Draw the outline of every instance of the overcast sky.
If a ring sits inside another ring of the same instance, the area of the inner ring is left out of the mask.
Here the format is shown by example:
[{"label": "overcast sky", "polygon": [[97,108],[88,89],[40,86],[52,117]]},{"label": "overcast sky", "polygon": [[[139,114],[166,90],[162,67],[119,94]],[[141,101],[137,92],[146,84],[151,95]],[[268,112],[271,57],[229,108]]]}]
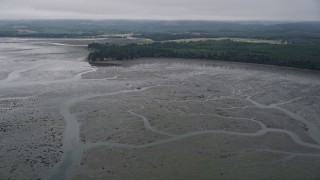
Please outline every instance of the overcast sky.
[{"label": "overcast sky", "polygon": [[320,0],[0,0],[0,19],[61,19],[65,18],[70,19],[193,19],[216,20],[283,20],[306,21],[315,20],[320,21]]}]

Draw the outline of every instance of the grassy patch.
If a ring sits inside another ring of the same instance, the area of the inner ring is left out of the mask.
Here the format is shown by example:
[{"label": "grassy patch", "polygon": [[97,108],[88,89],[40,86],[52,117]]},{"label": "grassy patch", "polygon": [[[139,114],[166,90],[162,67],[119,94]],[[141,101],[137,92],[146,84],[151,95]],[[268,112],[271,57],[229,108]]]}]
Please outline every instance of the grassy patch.
[{"label": "grassy patch", "polygon": [[208,41],[212,40],[213,41],[217,41],[228,40],[236,42],[253,43],[258,43],[275,44],[287,44],[287,42],[285,42],[278,40],[265,40],[261,39],[243,38],[229,38],[226,37],[222,38],[199,38],[181,39],[165,41],[163,42],[191,42],[204,41]]}]

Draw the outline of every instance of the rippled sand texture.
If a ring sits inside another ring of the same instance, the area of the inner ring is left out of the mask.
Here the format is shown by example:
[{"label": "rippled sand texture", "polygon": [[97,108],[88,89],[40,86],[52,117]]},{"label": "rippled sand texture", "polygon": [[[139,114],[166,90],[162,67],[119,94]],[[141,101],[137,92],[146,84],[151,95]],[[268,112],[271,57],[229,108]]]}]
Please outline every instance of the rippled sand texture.
[{"label": "rippled sand texture", "polygon": [[75,46],[67,41],[59,42],[48,40],[41,43],[30,40],[10,39],[1,39],[0,48],[0,99],[0,155],[0,179],[42,178],[51,179],[245,179],[249,177],[253,179],[316,179],[320,177],[320,74],[316,72],[254,65],[206,61],[167,59],[148,59],[123,62],[121,67],[90,67],[84,60],[88,52],[85,47]]}]

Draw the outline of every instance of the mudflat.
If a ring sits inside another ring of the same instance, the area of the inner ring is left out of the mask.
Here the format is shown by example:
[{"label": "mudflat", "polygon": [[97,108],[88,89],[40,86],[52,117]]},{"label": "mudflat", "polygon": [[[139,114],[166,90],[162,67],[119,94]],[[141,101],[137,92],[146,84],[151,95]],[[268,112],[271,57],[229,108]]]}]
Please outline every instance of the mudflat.
[{"label": "mudflat", "polygon": [[82,45],[88,42],[79,40],[23,39],[0,39],[0,142],[0,179],[126,179],[245,179],[249,177],[253,179],[320,179],[320,76],[319,72],[269,66],[215,61],[173,59],[144,59],[114,62],[118,66],[91,66],[85,61],[89,51]]}]

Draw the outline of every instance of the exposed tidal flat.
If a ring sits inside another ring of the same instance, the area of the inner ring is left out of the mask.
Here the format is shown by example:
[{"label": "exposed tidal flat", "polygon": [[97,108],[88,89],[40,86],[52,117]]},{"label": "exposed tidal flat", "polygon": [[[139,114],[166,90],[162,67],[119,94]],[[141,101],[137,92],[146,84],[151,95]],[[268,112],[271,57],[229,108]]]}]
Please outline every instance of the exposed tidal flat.
[{"label": "exposed tidal flat", "polygon": [[0,44],[0,179],[188,179],[271,179],[320,179],[320,72],[270,66],[216,61],[171,59],[143,59],[113,62],[118,66],[91,67],[85,60],[89,52],[84,45],[93,40],[73,39],[30,39],[2,38]]}]

